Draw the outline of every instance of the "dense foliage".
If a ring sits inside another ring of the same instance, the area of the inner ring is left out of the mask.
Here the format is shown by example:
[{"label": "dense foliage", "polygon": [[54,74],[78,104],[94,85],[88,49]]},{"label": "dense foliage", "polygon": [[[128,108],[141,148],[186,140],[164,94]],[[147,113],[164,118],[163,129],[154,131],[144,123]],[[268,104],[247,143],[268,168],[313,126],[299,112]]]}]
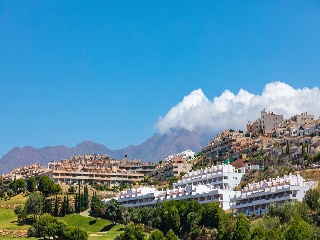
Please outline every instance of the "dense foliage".
[{"label": "dense foliage", "polygon": [[61,193],[61,188],[59,184],[55,184],[54,181],[47,176],[41,176],[39,180],[38,186],[38,190],[45,196],[47,196],[59,193],[60,191]]},{"label": "dense foliage", "polygon": [[54,217],[49,214],[44,214],[40,216],[29,230],[27,235],[34,237],[38,237],[38,238],[42,237],[45,239],[50,238],[48,239],[65,240],[84,240],[88,239],[88,235],[86,231],[86,230],[76,227],[68,226],[65,222],[58,220]]},{"label": "dense foliage", "polygon": [[85,210],[88,209],[89,205],[89,196],[88,189],[87,185],[84,186],[84,190],[82,194],[80,191],[80,183],[79,185],[78,192],[75,197],[75,211],[79,213],[80,212]]},{"label": "dense foliage", "polygon": [[[50,193],[43,189],[51,189],[43,185],[42,190],[43,190],[41,195],[39,192],[31,192],[29,195],[27,200],[24,205],[17,205],[14,209],[14,213],[17,215],[19,224],[25,224],[28,219],[28,223],[33,222],[32,227],[28,231],[28,235],[34,237],[47,239],[76,240],[84,240],[88,239],[87,231],[77,227],[68,226],[65,222],[57,220],[54,216],[63,216],[74,212],[74,208],[70,203],[68,196],[63,196],[63,202],[57,195],[53,202],[46,195]],[[89,197],[83,199],[81,204],[89,204]],[[85,192],[81,195],[88,196],[88,190],[85,186]],[[47,182],[45,178],[44,181],[48,183],[53,187],[52,182]],[[54,206],[52,208],[52,202]]]},{"label": "dense foliage", "polygon": [[124,233],[117,237],[118,240],[125,239],[142,239],[145,233],[145,239],[178,239],[203,240],[207,239],[228,240],[236,240],[281,239],[285,240],[298,239],[320,239],[319,190],[309,190],[306,195],[303,202],[290,202],[279,204],[272,204],[268,207],[269,211],[265,216],[250,216],[249,219],[243,213],[236,216],[226,212],[220,207],[218,203],[212,202],[202,205],[198,202],[194,200],[188,201],[167,201],[160,203],[154,208],[143,207],[139,209],[129,208],[125,208],[113,199],[108,204],[104,205],[98,197],[94,196],[91,205],[91,212],[93,216],[105,218],[112,221],[125,224],[131,222],[126,227]]},{"label": "dense foliage", "polygon": [[34,192],[36,190],[37,182],[34,176],[30,176],[27,181],[27,190],[30,192]]},{"label": "dense foliage", "polygon": [[13,195],[23,192],[26,188],[26,182],[21,178],[17,179],[15,178],[14,180],[10,181],[9,185],[9,189],[12,190],[13,194],[11,195]]}]

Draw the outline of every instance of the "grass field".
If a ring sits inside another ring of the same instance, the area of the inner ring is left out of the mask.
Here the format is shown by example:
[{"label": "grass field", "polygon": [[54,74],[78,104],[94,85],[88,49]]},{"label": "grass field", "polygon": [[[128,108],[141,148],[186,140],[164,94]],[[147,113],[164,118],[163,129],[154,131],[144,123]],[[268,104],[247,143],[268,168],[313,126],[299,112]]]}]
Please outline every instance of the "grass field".
[{"label": "grass field", "polygon": [[0,227],[1,229],[16,230],[26,230],[31,226],[29,225],[19,225],[17,222],[17,217],[14,212],[13,209],[8,209],[0,208]]},{"label": "grass field", "polygon": [[0,205],[4,204],[8,205],[17,204],[24,204],[28,198],[28,196],[24,196],[23,194],[19,194],[6,201],[2,200],[1,202],[0,200]]},{"label": "grass field", "polygon": [[114,237],[120,234],[122,230],[122,226],[118,225],[114,225],[110,222],[103,219],[97,219],[88,217],[84,217],[77,214],[72,214],[64,217],[59,217],[58,219],[65,221],[67,223],[72,226],[76,226],[81,227],[87,230],[89,236],[89,240],[109,240],[114,239]]},{"label": "grass field", "polygon": [[[72,214],[64,217],[59,217],[58,219],[62,220],[72,226],[75,226],[83,228],[87,230],[89,236],[89,240],[111,240],[121,233],[123,227],[119,225],[114,225],[110,222],[106,220],[80,216],[79,214]],[[13,209],[0,208],[0,229],[17,230],[26,230],[31,226],[26,224],[24,225],[19,225],[17,221],[17,217],[14,213]],[[24,204],[28,198],[20,194],[8,200],[0,202],[0,205]],[[4,237],[0,237],[1,240],[11,240],[22,239],[20,238]],[[26,238],[31,240],[35,240],[38,238]]]},{"label": "grass field", "polygon": [[[26,230],[31,226],[27,225],[19,225],[17,221],[17,217],[15,214],[13,209],[1,208],[0,206],[0,228],[2,229],[15,230]],[[4,205],[23,204],[26,202],[27,198],[28,197],[25,197],[21,194],[18,195],[14,197],[9,200],[0,202],[0,205]]]}]

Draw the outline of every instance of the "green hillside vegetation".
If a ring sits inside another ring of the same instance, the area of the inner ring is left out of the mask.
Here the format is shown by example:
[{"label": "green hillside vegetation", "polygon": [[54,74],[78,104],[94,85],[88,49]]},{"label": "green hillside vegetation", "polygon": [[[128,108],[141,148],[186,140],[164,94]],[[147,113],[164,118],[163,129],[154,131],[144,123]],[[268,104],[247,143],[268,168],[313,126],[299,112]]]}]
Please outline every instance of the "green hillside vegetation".
[{"label": "green hillside vegetation", "polygon": [[13,209],[10,209],[0,208],[0,229],[17,230],[26,230],[31,226],[27,224],[24,224],[22,225],[18,223],[17,218],[17,217],[14,212]]},{"label": "green hillside vegetation", "polygon": [[17,195],[13,197],[12,197],[5,201],[3,200],[0,201],[0,229],[17,230],[26,230],[31,226],[27,224],[22,225],[18,223],[17,218],[12,207],[13,206],[23,204],[26,202],[27,199],[28,198],[21,193]]},{"label": "green hillside vegetation", "polygon": [[[115,225],[109,221],[102,219],[81,216],[78,214],[71,214],[64,217],[58,217],[57,219],[61,220],[67,223],[68,225],[85,229],[89,236],[88,240],[109,240],[113,239],[122,232],[123,227],[117,224]],[[14,212],[14,208],[5,208],[2,206],[8,206],[18,204],[24,204],[28,198],[21,193],[13,197],[6,201],[2,200],[0,203],[1,207],[0,208],[0,229],[17,230],[28,230],[31,226],[32,222],[28,221],[22,224],[17,221],[17,216]],[[11,240],[20,239],[22,238],[0,236],[0,240]],[[29,237],[26,239],[35,240],[39,238]]]},{"label": "green hillside vegetation", "polygon": [[[248,217],[242,214],[236,216],[222,210],[218,203],[212,202],[202,205],[195,200],[187,201],[171,201],[159,202],[155,208],[149,208],[145,207],[140,209],[128,208],[122,206],[114,199],[107,204],[103,203],[95,192],[92,196],[90,207],[91,217],[82,216],[77,212],[76,208],[83,210],[88,206],[87,189],[85,185],[81,190],[77,189],[76,195],[78,199],[75,203],[70,203],[66,195],[55,195],[55,185],[46,179],[47,183],[54,187],[44,192],[31,192],[26,196],[17,189],[15,196],[0,200],[0,229],[29,231],[30,239],[42,239],[47,238],[69,240],[77,239],[86,240],[109,240],[113,239],[122,240],[132,239],[151,240],[155,239],[168,240],[175,239],[196,240],[215,239],[219,240],[256,239],[281,239],[285,240],[298,239],[320,239],[320,189],[308,191],[302,203],[287,203],[279,205],[270,205],[268,213],[264,216],[253,215]],[[250,182],[286,175],[296,172],[293,167],[287,167],[275,166],[246,172],[242,180],[241,186]],[[309,179],[318,179],[320,175],[320,170],[301,170],[301,175]],[[0,239],[22,239],[17,237],[0,237]],[[46,189],[46,184],[43,184],[42,188]],[[47,200],[53,198],[53,202]]]},{"label": "green hillside vegetation", "polygon": [[[271,239],[294,240],[307,240],[320,239],[320,220],[319,222],[320,206],[319,202],[320,194],[320,190],[309,190],[303,202],[288,202],[280,205],[272,204],[269,207],[269,212],[263,216],[259,216],[253,215],[248,218],[242,213],[236,216],[222,210],[218,203],[212,202],[202,205],[198,202],[193,200],[189,201],[167,201],[160,204],[155,208],[142,208],[136,211],[132,216],[137,216],[137,218],[132,218],[130,223],[126,225],[123,232],[114,239],[119,240],[137,239],[146,240],[160,239],[163,240],[175,239],[196,240],[214,239],[219,240],[266,240]],[[120,212],[123,216],[111,213],[114,210],[118,211],[115,207],[115,202],[105,208],[109,216],[119,216],[114,220],[122,222],[127,209],[123,208]]]},{"label": "green hillside vegetation", "polygon": [[[124,231],[116,238],[117,240],[134,239],[146,239],[150,240],[155,239],[167,240],[166,234],[170,232],[174,234],[174,239],[178,238],[187,240],[208,239],[226,240],[245,239],[281,239],[285,240],[298,239],[320,239],[320,189],[315,189],[307,192],[303,202],[290,202],[279,204],[273,204],[269,205],[269,212],[263,216],[254,215],[247,217],[242,214],[236,216],[222,210],[218,204],[213,202],[201,205],[196,201],[167,201],[159,203],[155,208],[150,208],[144,207],[139,209],[129,208],[122,206],[113,199],[105,206],[94,194],[91,206],[91,211],[94,215],[108,220],[126,225]],[[243,177],[240,188],[250,182],[296,173],[292,166],[276,166],[266,166],[260,170],[250,170]],[[304,170],[300,172],[302,176],[312,179],[318,180],[320,175],[320,170]]]},{"label": "green hillside vegetation", "polygon": [[6,202],[3,198],[0,202],[0,205],[6,205],[4,204],[9,205],[20,204],[24,204],[26,202],[27,198],[27,196],[22,193],[20,193],[18,194],[13,197],[7,199]]},{"label": "green hillside vegetation", "polygon": [[[80,187],[71,202],[68,197],[72,195],[65,195],[61,194],[61,188],[50,179],[45,176],[40,178],[37,189],[29,184],[29,180],[25,183],[21,183],[21,179],[14,179],[9,185],[7,189],[1,188],[0,205],[0,239],[20,239],[27,235],[31,239],[59,239],[68,240],[79,239],[77,240],[93,239],[97,240],[104,239],[109,240],[113,239],[122,232],[122,228],[119,224],[114,224],[107,220],[81,216],[78,212],[87,209],[89,205],[88,187],[84,186],[80,192]],[[26,191],[26,185],[31,192]],[[58,217],[56,219],[53,215]]]}]

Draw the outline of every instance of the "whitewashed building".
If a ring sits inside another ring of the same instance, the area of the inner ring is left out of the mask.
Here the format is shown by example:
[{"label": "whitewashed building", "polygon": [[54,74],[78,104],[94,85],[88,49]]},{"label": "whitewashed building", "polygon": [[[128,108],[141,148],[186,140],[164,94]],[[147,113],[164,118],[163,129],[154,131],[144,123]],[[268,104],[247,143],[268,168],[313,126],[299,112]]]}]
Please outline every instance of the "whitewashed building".
[{"label": "whitewashed building", "polygon": [[231,199],[231,209],[233,213],[237,214],[241,212],[247,215],[256,214],[265,214],[270,203],[282,203],[290,201],[302,201],[305,194],[307,190],[315,188],[319,185],[317,181],[307,181],[297,173],[296,175],[292,175],[281,177],[283,178],[278,177],[274,179],[265,180],[257,183],[253,183],[248,185],[242,190],[241,194]]},{"label": "whitewashed building", "polygon": [[[130,189],[126,191],[122,191],[116,199],[119,203],[126,207],[133,207],[137,208],[144,207],[153,207],[159,202],[167,200],[189,200],[193,199],[197,201],[201,204],[212,202],[218,202],[223,209],[226,210],[230,209],[230,197],[236,196],[240,194],[240,191],[235,191],[227,189],[217,189],[210,185],[198,185],[194,186],[188,186],[184,188],[177,188],[170,190],[157,190],[152,187],[145,187],[134,189]],[[105,201],[106,203],[109,199]]]},{"label": "whitewashed building", "polygon": [[205,169],[195,170],[197,171],[191,171],[184,175],[178,182],[173,184],[174,188],[181,187],[185,187],[189,185],[209,184],[210,185],[217,189],[226,189],[233,190],[240,182],[242,177],[245,172],[245,168],[238,169],[229,164],[218,165],[209,167]]},{"label": "whitewashed building", "polygon": [[[241,191],[232,190],[240,183],[242,176],[245,172],[245,168],[237,169],[230,165],[218,165],[203,169],[189,172],[183,178],[173,185],[173,189],[169,190],[158,190],[153,187],[144,187],[122,191],[116,199],[121,204],[127,207],[133,207],[137,208],[144,207],[153,207],[159,202],[167,200],[189,200],[193,199],[202,204],[210,202],[218,202],[221,207],[225,210],[231,209],[234,214],[243,213],[250,215],[254,213],[259,215],[266,213],[269,204],[274,203],[283,203],[289,201],[301,201],[305,195],[306,191],[318,187],[318,181],[307,181],[298,173],[294,175],[290,174],[281,178],[279,177],[255,183],[249,184]],[[105,199],[106,203],[111,199]]]},{"label": "whitewashed building", "polygon": [[[240,169],[236,169],[231,165],[225,165],[223,164],[204,169],[189,172],[181,180],[174,184],[172,190],[157,190],[153,187],[145,187],[123,191],[119,195],[116,199],[119,203],[127,207],[134,207],[138,208],[147,206],[148,207],[154,207],[159,201],[172,200],[189,200],[193,199],[202,204],[213,201],[218,202],[223,209],[226,210],[230,209],[230,198],[240,195],[240,191],[233,191],[234,188],[240,183],[242,175],[244,174],[244,168]],[[105,202],[110,201],[107,198]]]}]

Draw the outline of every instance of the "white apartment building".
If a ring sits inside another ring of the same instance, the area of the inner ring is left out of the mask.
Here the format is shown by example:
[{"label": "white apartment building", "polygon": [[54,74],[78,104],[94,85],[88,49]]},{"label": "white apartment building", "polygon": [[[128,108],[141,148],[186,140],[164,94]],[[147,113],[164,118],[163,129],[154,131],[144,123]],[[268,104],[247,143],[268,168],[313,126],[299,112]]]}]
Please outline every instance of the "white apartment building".
[{"label": "white apartment building", "polygon": [[241,212],[247,215],[251,215],[253,213],[258,214],[265,214],[270,203],[283,203],[289,201],[301,201],[305,195],[306,191],[315,188],[319,185],[317,181],[312,181],[306,182],[304,178],[303,179],[298,172],[295,176],[291,174],[282,178],[270,179],[267,182],[266,180],[256,183],[248,184],[243,190],[240,195],[236,196],[231,199],[231,209],[233,213],[237,214]]},{"label": "white apartment building", "polygon": [[[255,213],[259,215],[267,212],[269,204],[274,203],[283,203],[289,201],[301,201],[305,195],[306,191],[318,187],[318,181],[306,181],[299,173],[292,175],[266,180],[260,182],[249,184],[241,191],[232,191],[240,183],[242,176],[245,172],[245,168],[237,169],[229,165],[221,165],[213,166],[203,170],[193,171],[186,174],[181,180],[174,184],[172,190],[157,190],[153,187],[144,187],[120,192],[116,200],[126,207],[133,207],[137,208],[144,207],[153,207],[159,202],[167,200],[189,200],[193,199],[202,204],[213,201],[218,202],[221,207],[225,210],[231,209],[234,214],[242,213],[249,215]],[[106,203],[111,199],[105,199]]]},{"label": "white apartment building", "polygon": [[[122,191],[116,199],[119,203],[126,207],[133,207],[137,208],[146,207],[153,207],[159,202],[167,200],[189,200],[193,199],[197,201],[202,204],[214,201],[214,202],[218,202],[223,209],[226,210],[230,209],[230,197],[238,196],[240,193],[240,191],[235,191],[228,189],[217,189],[210,185],[204,185],[199,185],[193,186],[189,185],[184,188],[179,187],[171,190],[157,190],[153,187],[145,187],[134,189],[130,189],[126,191]],[[105,199],[105,202],[107,202],[111,199]]]},{"label": "white apartment building", "polygon": [[208,184],[212,186],[217,189],[234,189],[240,182],[242,177],[245,172],[245,168],[238,169],[229,164],[218,165],[209,167],[208,168],[189,172],[185,175],[178,182],[173,184],[174,188],[183,187],[181,188],[191,185]]},{"label": "white apartment building", "polygon": [[191,150],[186,150],[177,154],[169,155],[169,156],[165,158],[164,162],[167,162],[178,157],[180,157],[184,159],[190,159],[188,158],[194,159],[195,154],[196,156],[195,152],[194,152]]},{"label": "white apartment building", "polygon": [[[230,198],[240,195],[240,191],[232,191],[240,182],[245,170],[244,168],[238,169],[228,164],[227,165],[223,164],[195,171],[188,172],[179,182],[173,184],[173,190],[157,190],[153,187],[146,187],[135,189],[130,189],[126,191],[122,191],[116,199],[119,203],[127,207],[134,207],[138,208],[147,206],[148,207],[154,207],[159,201],[172,200],[189,200],[193,199],[202,204],[213,201],[218,202],[223,209],[226,210],[230,209]],[[105,202],[107,202],[111,199],[106,199]]]}]

